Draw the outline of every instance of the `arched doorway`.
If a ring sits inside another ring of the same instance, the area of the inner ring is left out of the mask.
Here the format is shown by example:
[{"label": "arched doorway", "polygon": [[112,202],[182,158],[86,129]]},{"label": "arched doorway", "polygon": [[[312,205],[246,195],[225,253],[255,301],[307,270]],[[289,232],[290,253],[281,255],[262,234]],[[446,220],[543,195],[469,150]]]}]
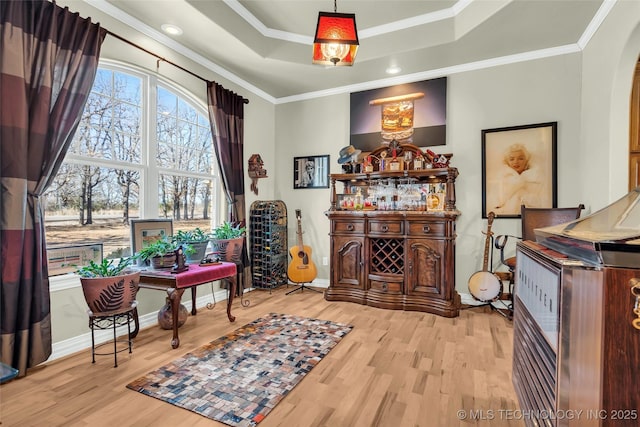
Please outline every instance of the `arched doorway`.
[{"label": "arched doorway", "polygon": [[629,192],[640,185],[640,57],[636,65],[632,87],[630,102],[629,143]]}]

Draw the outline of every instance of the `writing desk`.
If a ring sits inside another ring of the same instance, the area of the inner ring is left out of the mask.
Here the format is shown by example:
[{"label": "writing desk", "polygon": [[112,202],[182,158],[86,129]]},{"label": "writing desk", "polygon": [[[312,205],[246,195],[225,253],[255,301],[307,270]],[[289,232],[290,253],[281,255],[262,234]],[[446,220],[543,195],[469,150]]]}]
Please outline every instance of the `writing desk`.
[{"label": "writing desk", "polygon": [[[139,287],[143,289],[162,290],[166,291],[169,298],[171,308],[173,336],[170,344],[174,349],[179,346],[178,325],[179,310],[182,295],[186,289],[190,288],[192,295],[192,307],[191,314],[196,316],[196,286],[222,279],[228,280],[231,285],[227,305],[227,315],[230,322],[234,322],[235,318],[231,313],[231,307],[236,289],[236,264],[231,262],[220,262],[222,263],[206,266],[200,266],[196,264],[190,264],[188,270],[180,273],[173,273],[169,270],[165,271],[159,270],[141,270]],[[136,337],[139,328],[137,308],[134,312],[135,329],[131,336]]]}]

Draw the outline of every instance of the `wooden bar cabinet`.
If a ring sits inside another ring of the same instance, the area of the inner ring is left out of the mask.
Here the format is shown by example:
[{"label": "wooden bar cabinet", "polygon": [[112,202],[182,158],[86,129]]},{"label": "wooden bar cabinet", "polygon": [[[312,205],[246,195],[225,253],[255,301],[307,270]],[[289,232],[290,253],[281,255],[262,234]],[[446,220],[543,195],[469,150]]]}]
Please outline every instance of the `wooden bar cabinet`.
[{"label": "wooden bar cabinet", "polygon": [[[453,167],[414,169],[407,163],[408,168],[400,171],[376,170],[370,172],[337,174],[331,174],[331,209],[325,213],[330,221],[331,269],[330,284],[325,293],[325,299],[331,301],[346,301],[382,308],[421,311],[448,317],[459,316],[460,298],[455,289],[455,224],[460,213],[455,206],[455,180],[459,172]],[[336,184],[341,182],[343,193],[337,193]],[[401,147],[405,150],[419,148],[406,145]]]}]

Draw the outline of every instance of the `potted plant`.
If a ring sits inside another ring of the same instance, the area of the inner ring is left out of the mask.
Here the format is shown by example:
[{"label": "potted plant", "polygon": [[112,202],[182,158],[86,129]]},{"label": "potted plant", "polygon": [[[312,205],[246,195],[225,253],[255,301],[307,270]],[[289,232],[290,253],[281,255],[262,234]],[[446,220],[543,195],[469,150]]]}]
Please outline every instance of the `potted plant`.
[{"label": "potted plant", "polygon": [[194,261],[199,262],[204,258],[209,241],[211,237],[209,233],[206,232],[198,227],[192,230],[178,230],[173,237],[173,241],[177,244],[187,248],[185,251],[187,257],[187,261],[194,262]]},{"label": "potted plant", "polygon": [[141,272],[129,270],[134,257],[124,257],[117,262],[112,259],[104,259],[99,264],[91,260],[88,265],[79,268],[75,271],[80,277],[84,297],[93,315],[130,309],[135,302]]},{"label": "potted plant", "polygon": [[241,254],[244,243],[244,236],[246,231],[246,227],[226,221],[213,230],[211,234],[212,251],[219,255],[222,260],[234,262],[241,262]]},{"label": "potted plant", "polygon": [[[176,262],[176,254],[175,252],[181,245],[174,241],[173,237],[164,236],[159,239],[145,246],[136,253],[134,257],[146,263],[148,262],[151,267],[155,269],[172,268]],[[185,252],[189,250],[188,245],[182,245]]]}]

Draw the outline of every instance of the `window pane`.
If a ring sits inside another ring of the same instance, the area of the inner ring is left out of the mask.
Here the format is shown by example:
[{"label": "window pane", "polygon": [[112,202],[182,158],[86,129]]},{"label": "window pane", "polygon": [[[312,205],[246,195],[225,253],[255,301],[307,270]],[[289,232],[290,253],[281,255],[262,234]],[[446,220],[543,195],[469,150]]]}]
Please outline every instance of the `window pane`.
[{"label": "window pane", "polygon": [[139,217],[139,171],[63,163],[54,181],[45,194],[45,205],[47,245],[70,245],[92,243],[103,243],[104,258],[116,258],[130,254],[130,240],[128,219]]},{"label": "window pane", "polygon": [[207,219],[211,219],[211,209],[213,205],[212,180],[203,179],[174,175],[160,175],[159,196],[159,208],[158,217],[163,218],[171,218],[175,220],[186,220]]},{"label": "window pane", "polygon": [[158,167],[208,174],[212,173],[211,160],[213,153],[210,128],[207,117],[198,113],[195,108],[186,101],[164,88],[158,88],[158,132],[157,137],[158,145],[157,150],[158,156],[157,161]]},{"label": "window pane", "polygon": [[141,99],[141,79],[127,74],[100,69],[85,107],[82,118],[69,151],[71,153],[89,157],[138,163],[141,161],[141,144],[142,110],[140,105]]}]

